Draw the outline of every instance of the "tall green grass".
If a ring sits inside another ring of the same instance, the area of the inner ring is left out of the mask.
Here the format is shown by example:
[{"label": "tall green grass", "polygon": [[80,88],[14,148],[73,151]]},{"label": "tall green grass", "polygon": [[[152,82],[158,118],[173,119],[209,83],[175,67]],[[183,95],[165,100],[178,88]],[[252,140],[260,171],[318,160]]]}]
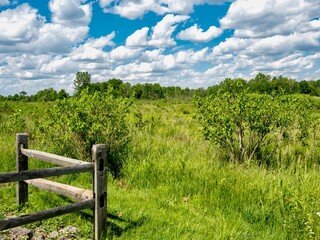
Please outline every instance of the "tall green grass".
[{"label": "tall green grass", "polygon": [[[298,163],[286,168],[268,169],[253,162],[239,165],[230,163],[221,159],[223,151],[203,139],[200,127],[195,119],[193,105],[189,101],[138,101],[130,118],[132,139],[129,157],[124,167],[122,177],[118,179],[108,176],[108,239],[256,239],[320,239],[320,198],[319,169],[316,164],[307,165]],[[69,199],[30,187],[30,204],[19,210],[14,202],[15,191],[13,183],[0,187],[0,218],[36,211],[70,203]],[[92,214],[89,210],[81,213],[75,213],[28,225],[31,228],[42,228],[49,232],[71,224],[81,229],[79,239],[89,239],[92,235]],[[0,172],[15,170],[14,132],[1,128],[0,148],[2,153],[0,157]],[[86,188],[91,188],[91,174],[80,174],[56,178],[58,181]],[[26,128],[33,129],[36,116],[27,111],[29,118]],[[31,160],[31,168],[43,167],[35,160]],[[37,139],[32,139],[30,147],[37,149]]]}]

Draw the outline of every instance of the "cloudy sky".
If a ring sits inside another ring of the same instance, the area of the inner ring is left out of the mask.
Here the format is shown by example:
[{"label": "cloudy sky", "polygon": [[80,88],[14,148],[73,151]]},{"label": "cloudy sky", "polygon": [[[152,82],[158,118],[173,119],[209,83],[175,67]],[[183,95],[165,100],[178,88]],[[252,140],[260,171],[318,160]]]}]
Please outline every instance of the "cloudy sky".
[{"label": "cloudy sky", "polygon": [[42,89],[52,87],[57,90],[64,89],[73,93],[73,81],[77,71],[88,71],[92,76],[92,82],[105,81],[111,78],[119,78],[132,84],[149,82],[158,83],[164,86],[177,86],[193,88],[205,87],[218,83],[227,77],[241,77],[248,79],[260,72],[276,76],[281,75],[294,78],[298,80],[320,79],[320,0],[139,0],[0,0],[0,95],[8,95],[25,91],[29,94],[33,94]]}]

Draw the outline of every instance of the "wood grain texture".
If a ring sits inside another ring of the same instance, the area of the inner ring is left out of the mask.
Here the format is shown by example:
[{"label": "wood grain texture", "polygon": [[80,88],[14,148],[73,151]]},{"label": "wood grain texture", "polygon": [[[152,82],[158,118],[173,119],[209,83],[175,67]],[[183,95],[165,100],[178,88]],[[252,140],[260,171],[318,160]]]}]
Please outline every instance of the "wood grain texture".
[{"label": "wood grain texture", "polygon": [[[28,135],[25,133],[20,133],[16,135],[16,168],[17,174],[19,174],[23,171],[29,170],[28,169],[28,157],[22,154],[21,151],[22,148],[28,148]],[[21,180],[17,180],[16,187],[16,200],[18,205],[21,206],[25,204],[28,200],[28,185],[24,182]]]},{"label": "wood grain texture", "polygon": [[40,189],[66,196],[78,201],[88,200],[93,198],[93,192],[89,190],[76,187],[56,182],[44,179],[34,179],[32,180],[26,180],[25,182]]},{"label": "wood grain texture", "polygon": [[[70,174],[80,173],[93,171],[93,164],[87,164],[85,165],[73,166],[65,167],[61,167],[45,169],[31,170],[22,171],[17,173],[18,172],[1,173],[0,176],[0,183],[5,183],[9,182],[22,181],[31,179],[49,177]],[[24,184],[26,184],[25,181]]]},{"label": "wood grain texture", "polygon": [[107,228],[106,224],[107,220],[107,196],[106,191],[107,193],[106,170],[106,163],[107,159],[106,152],[106,145],[102,144],[98,144],[93,146],[92,151],[92,161],[94,164],[94,196],[95,200],[94,219],[94,239],[96,240],[105,239],[107,232]]},{"label": "wood grain texture", "polygon": [[90,163],[83,161],[75,159],[65,157],[49,153],[43,152],[36,150],[27,149],[23,148],[22,150],[21,148],[21,153],[26,156],[40,160],[54,164],[56,164],[62,166],[68,166],[81,165],[90,164]]},{"label": "wood grain texture", "polygon": [[77,211],[88,208],[90,208],[94,207],[94,199],[89,199],[91,200],[87,200],[79,202],[64,206],[53,208],[39,212],[37,212],[13,218],[10,218],[6,220],[0,220],[0,231],[16,227],[34,222],[54,217]]}]

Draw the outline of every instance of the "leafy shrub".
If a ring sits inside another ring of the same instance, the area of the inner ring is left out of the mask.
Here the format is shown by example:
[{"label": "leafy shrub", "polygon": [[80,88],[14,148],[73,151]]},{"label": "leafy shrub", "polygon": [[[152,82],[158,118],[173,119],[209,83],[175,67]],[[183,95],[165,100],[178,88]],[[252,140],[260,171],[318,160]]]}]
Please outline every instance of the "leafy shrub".
[{"label": "leafy shrub", "polygon": [[23,115],[23,114],[22,110],[16,110],[9,118],[7,122],[8,124],[9,129],[13,132],[17,133],[18,132],[24,132],[26,128],[26,121]]},{"label": "leafy shrub", "polygon": [[5,114],[12,113],[14,111],[12,107],[7,101],[2,101],[4,102],[0,102],[0,112],[1,114]]},{"label": "leafy shrub", "polygon": [[221,147],[232,161],[237,162],[249,161],[255,159],[268,165],[270,164],[270,160],[277,154],[280,147],[294,141],[300,140],[301,144],[305,143],[308,136],[308,129],[310,125],[309,111],[308,107],[292,95],[258,94],[248,94],[245,83],[241,80],[234,80],[228,79],[221,83],[222,87],[215,95],[211,95],[204,99],[197,98],[196,101],[199,117],[202,124],[205,137]]},{"label": "leafy shrub", "polygon": [[131,99],[115,98],[110,92],[106,93],[97,92],[93,94],[89,94],[85,89],[76,97],[60,100],[58,100],[39,123],[37,134],[39,139],[41,139],[43,147],[55,153],[75,158],[89,160],[91,157],[91,149],[93,144],[102,143],[107,145],[108,166],[110,171],[117,177],[119,175],[127,153],[127,149],[130,138],[129,131],[125,118],[132,103]]}]

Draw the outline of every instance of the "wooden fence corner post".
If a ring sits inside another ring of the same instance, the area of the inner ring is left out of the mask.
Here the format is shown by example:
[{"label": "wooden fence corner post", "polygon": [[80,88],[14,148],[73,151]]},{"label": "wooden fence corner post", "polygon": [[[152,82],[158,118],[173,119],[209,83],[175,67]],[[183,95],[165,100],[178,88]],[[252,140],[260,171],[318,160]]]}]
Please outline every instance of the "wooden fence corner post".
[{"label": "wooden fence corner post", "polygon": [[106,168],[106,163],[107,159],[106,150],[106,145],[102,144],[98,144],[93,146],[92,151],[92,161],[94,165],[93,191],[95,200],[94,217],[94,240],[101,240],[106,238],[107,234],[107,191]]},{"label": "wooden fence corner post", "polygon": [[[26,149],[28,148],[28,134],[24,133],[20,133],[16,135],[16,171],[19,172],[26,170],[28,170],[28,157],[24,155],[20,152],[22,147]],[[28,200],[28,184],[23,181],[19,181],[16,185],[16,197],[17,203],[19,206],[23,206]]]}]

